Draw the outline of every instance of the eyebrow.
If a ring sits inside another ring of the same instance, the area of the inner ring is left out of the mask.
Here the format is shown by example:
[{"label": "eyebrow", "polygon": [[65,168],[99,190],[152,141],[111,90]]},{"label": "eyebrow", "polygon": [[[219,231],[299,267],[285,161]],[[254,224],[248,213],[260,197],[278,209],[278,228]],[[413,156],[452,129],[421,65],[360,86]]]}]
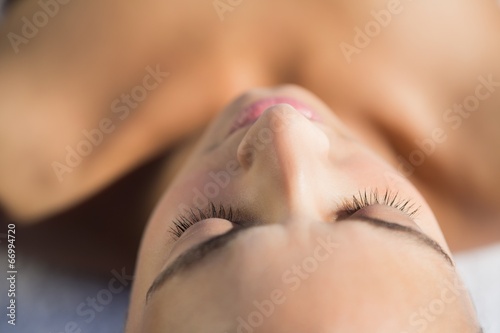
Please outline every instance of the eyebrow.
[{"label": "eyebrow", "polygon": [[[188,250],[177,258],[174,262],[162,271],[153,282],[146,295],[146,304],[149,301],[156,291],[162,287],[166,282],[181,272],[187,270],[200,263],[211,254],[226,246],[242,232],[250,229],[259,225],[250,225],[250,226],[232,229],[226,233],[207,240]],[[336,223],[357,222],[364,222],[374,227],[393,232],[398,232],[403,233],[412,239],[439,254],[450,265],[454,267],[453,261],[450,257],[437,242],[425,234],[418,230],[401,224],[364,216],[360,216],[355,218],[349,218],[337,221]]]}]

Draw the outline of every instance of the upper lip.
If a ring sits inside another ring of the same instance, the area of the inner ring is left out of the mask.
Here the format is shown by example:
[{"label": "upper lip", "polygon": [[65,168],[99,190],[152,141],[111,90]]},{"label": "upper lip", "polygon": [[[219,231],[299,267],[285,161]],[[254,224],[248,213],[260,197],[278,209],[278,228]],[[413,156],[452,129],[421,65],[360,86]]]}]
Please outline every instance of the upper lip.
[{"label": "upper lip", "polygon": [[291,106],[307,118],[314,121],[320,121],[321,119],[319,115],[315,110],[305,103],[292,97],[282,96],[273,96],[259,99],[241,110],[234,120],[232,125],[228,134],[229,135],[241,128],[248,126],[255,122],[264,112],[264,111],[273,106],[279,104],[287,104]]}]

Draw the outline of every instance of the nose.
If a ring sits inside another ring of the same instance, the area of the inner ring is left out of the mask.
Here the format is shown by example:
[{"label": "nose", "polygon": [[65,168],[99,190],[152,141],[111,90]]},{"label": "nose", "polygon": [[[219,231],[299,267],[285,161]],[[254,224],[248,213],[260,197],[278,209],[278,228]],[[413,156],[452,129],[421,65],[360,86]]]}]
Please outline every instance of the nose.
[{"label": "nose", "polygon": [[262,115],[249,129],[238,147],[237,154],[238,160],[245,170],[246,189],[254,202],[258,201],[259,206],[265,210],[267,216],[275,221],[280,220],[296,220],[297,216],[318,219],[322,219],[321,210],[319,206],[321,193],[325,188],[325,182],[329,165],[330,142],[328,136],[314,123],[308,119],[291,106],[286,104],[278,104],[267,109]]}]

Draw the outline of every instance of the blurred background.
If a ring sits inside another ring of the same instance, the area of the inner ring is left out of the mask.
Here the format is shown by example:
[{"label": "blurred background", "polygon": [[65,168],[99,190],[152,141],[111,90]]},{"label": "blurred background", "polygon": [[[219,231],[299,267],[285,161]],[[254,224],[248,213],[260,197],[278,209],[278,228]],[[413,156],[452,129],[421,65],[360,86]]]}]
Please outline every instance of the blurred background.
[{"label": "blurred background", "polygon": [[[8,283],[0,283],[0,332],[79,333],[122,332],[127,310],[131,281],[142,230],[158,197],[164,190],[171,176],[163,168],[178,146],[196,138],[208,121],[229,101],[243,91],[256,85],[295,83],[306,86],[328,103],[346,122],[364,119],[392,122],[425,123],[417,106],[405,114],[398,101],[390,101],[397,115],[377,113],[381,103],[389,101],[390,92],[399,91],[404,98],[410,98],[404,85],[392,87],[384,80],[393,75],[421,91],[443,110],[475,88],[478,76],[488,74],[490,67],[500,69],[499,11],[492,0],[478,0],[479,10],[465,0],[420,1],[413,16],[408,15],[359,54],[355,52],[349,56],[356,60],[350,65],[339,46],[344,41],[352,42],[353,27],[360,26],[370,18],[370,6],[386,7],[388,1],[316,1],[304,13],[282,0],[269,1],[270,7],[262,13],[243,0],[241,7],[227,7],[226,1],[112,0],[97,2],[0,0],[2,10],[0,20],[0,136],[0,203],[0,281],[7,280],[7,232],[9,223],[16,224],[17,313],[16,326],[9,325],[4,314],[8,301]],[[485,333],[500,333],[500,245],[494,242],[483,248],[473,248],[479,241],[466,234],[468,249],[453,244],[459,269],[474,298]],[[60,171],[63,182],[54,176],[53,161],[64,161],[68,146],[77,147],[82,138],[82,129],[99,129],[104,118],[118,115],[125,120],[93,152],[70,172]],[[110,114],[109,109],[117,98],[129,91],[149,73],[146,68],[169,71],[174,79],[167,79],[141,106],[141,112]],[[42,7],[54,13],[38,32],[23,27],[25,16],[32,17]],[[499,123],[473,118],[467,125],[485,128],[477,136],[498,131]],[[416,171],[418,176],[433,180],[432,165],[451,152],[446,151]],[[259,23],[277,20],[275,30],[259,31],[253,11],[264,17]],[[462,167],[477,160],[474,154],[457,152]],[[302,32],[305,26],[325,32],[306,37]],[[351,104],[367,113],[342,114]],[[451,86],[458,94],[446,100],[443,92]],[[396,141],[394,145],[409,152],[415,148]],[[257,67],[252,62],[269,57],[266,66]],[[485,112],[500,114],[491,101]],[[338,10],[318,17],[331,5]],[[293,39],[304,41],[313,56]],[[254,52],[256,43],[263,45],[262,52]],[[346,29],[330,29],[337,22]],[[289,1],[295,4],[309,4],[305,1]],[[488,180],[494,185],[500,182],[497,178]],[[423,133],[408,133],[418,138]],[[68,5],[68,15],[62,13]]]}]

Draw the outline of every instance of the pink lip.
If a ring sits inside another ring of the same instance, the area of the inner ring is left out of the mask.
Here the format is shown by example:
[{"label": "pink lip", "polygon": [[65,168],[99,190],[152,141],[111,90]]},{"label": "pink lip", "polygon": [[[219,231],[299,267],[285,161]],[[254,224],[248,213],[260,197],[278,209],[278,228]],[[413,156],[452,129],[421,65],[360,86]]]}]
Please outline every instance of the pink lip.
[{"label": "pink lip", "polygon": [[288,97],[271,97],[259,100],[242,110],[239,115],[235,120],[230,130],[229,135],[241,128],[245,127],[254,123],[264,112],[264,111],[273,106],[279,104],[287,104],[293,107],[308,119],[314,121],[321,121],[320,117],[314,110],[304,103],[295,99]]}]

